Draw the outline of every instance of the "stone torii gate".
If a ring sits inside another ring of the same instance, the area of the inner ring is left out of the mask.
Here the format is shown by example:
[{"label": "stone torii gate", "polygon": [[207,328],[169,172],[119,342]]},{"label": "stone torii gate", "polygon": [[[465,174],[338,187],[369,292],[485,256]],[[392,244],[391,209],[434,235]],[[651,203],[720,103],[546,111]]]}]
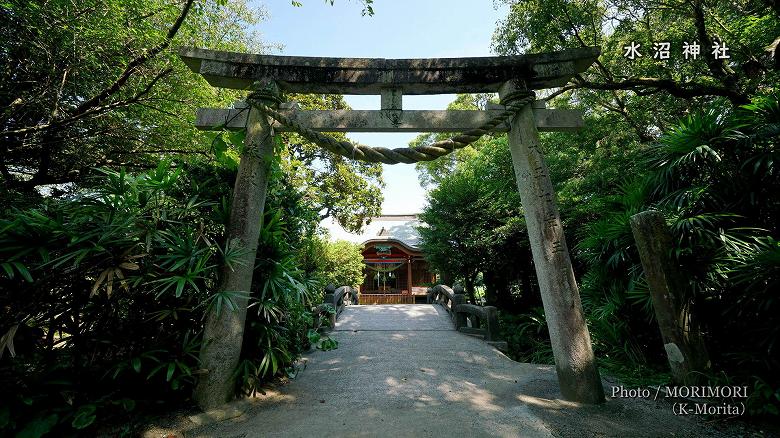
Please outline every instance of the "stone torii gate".
[{"label": "stone torii gate", "polygon": [[[583,125],[578,111],[546,109],[543,102],[533,101],[533,90],[563,86],[573,75],[583,72],[598,58],[598,48],[573,49],[551,53],[498,57],[431,59],[373,59],[276,56],[235,53],[183,47],[179,55],[193,72],[200,73],[212,86],[256,91],[250,105],[237,105],[231,109],[199,109],[196,124],[199,129],[247,129],[245,144],[234,188],[230,222],[227,231],[228,240],[246,249],[243,262],[230,269],[225,266],[220,291],[241,291],[245,294],[235,299],[237,310],[208,313],[201,358],[205,374],[200,378],[194,396],[203,409],[219,406],[232,398],[233,384],[232,374],[239,360],[247,305],[268,180],[268,171],[273,152],[273,132],[295,131],[326,148],[349,157],[390,164],[430,160],[471,143],[486,132],[509,131],[509,144],[552,344],[561,394],[571,402],[600,403],[604,396],[555,199],[555,195],[540,145],[538,131],[575,130]],[[457,132],[466,133],[430,147],[387,149],[330,141],[321,132]],[[477,93],[498,92],[502,104],[483,111],[403,111],[402,95]],[[381,95],[381,109],[368,111],[340,110],[301,111],[294,103],[279,103],[278,90],[290,93]]]}]

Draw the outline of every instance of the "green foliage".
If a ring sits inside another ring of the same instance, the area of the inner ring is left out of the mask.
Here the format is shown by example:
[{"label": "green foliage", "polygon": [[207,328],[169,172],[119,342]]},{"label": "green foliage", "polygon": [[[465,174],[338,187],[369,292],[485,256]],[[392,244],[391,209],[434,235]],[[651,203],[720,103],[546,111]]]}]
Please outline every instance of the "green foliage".
[{"label": "green foliage", "polygon": [[523,313],[516,315],[504,312],[500,313],[499,317],[502,339],[506,340],[508,344],[510,357],[517,361],[544,364],[554,364],[554,359],[543,309],[538,306]]},{"label": "green foliage", "polygon": [[[599,219],[588,226],[578,246],[589,267],[583,279],[582,299],[592,325],[594,344],[615,364],[633,364],[634,368],[663,365],[665,360],[653,326],[639,323],[653,320],[654,315],[628,221],[630,216],[651,206],[667,213],[676,242],[675,255],[689,281],[688,295],[684,299],[691,304],[695,323],[703,326],[713,363],[736,382],[755,382],[758,375],[769,388],[778,388],[778,381],[768,377],[778,365],[774,353],[779,337],[776,321],[777,301],[772,292],[778,285],[777,227],[780,201],[777,197],[780,179],[773,162],[778,143],[776,98],[763,98],[725,115],[709,111],[688,117],[664,136],[659,144],[647,150],[644,162],[647,170],[628,185]],[[769,412],[777,403],[770,399],[762,399]]]},{"label": "green foliage", "polygon": [[319,349],[326,351],[334,350],[334,349],[338,348],[338,341],[334,339],[330,338],[325,338],[327,339],[322,339],[317,347]]},{"label": "green foliage", "polygon": [[[505,0],[511,5],[509,15],[500,22],[493,38],[493,49],[500,54],[536,53],[594,45],[601,49],[600,61],[583,74],[575,77],[564,91],[572,90],[576,100],[589,107],[616,114],[625,119],[634,133],[645,141],[653,139],[682,113],[693,111],[708,100],[725,97],[735,103],[746,103],[754,94],[765,93],[778,82],[778,72],[773,66],[773,58],[765,56],[765,48],[771,44],[780,30],[780,17],[769,2],[755,1],[696,1],[674,4],[651,0],[639,3],[621,0],[610,2],[599,0],[545,0],[519,1]],[[711,53],[714,39],[723,42],[729,47],[727,63],[713,58]],[[642,57],[632,60],[624,57],[624,47],[632,42],[641,44]],[[685,59],[682,45],[687,42],[700,44],[701,54],[695,59]],[[670,59],[654,57],[653,43],[670,42]]]},{"label": "green foliage", "polygon": [[[455,165],[454,169],[441,178],[438,185],[429,192],[427,205],[419,217],[427,226],[418,228],[422,239],[421,245],[427,259],[435,269],[444,274],[450,274],[464,281],[467,291],[472,295],[479,277],[485,282],[487,297],[490,304],[498,302],[505,306],[512,306],[511,282],[523,279],[522,292],[514,289],[514,295],[531,296],[533,287],[530,280],[530,248],[527,243],[527,238],[509,152],[505,137],[485,142],[474,150],[470,158]],[[521,251],[516,250],[518,241],[522,246]]]},{"label": "green foliage", "polygon": [[[364,17],[366,15],[371,16],[375,15],[374,14],[373,5],[373,0],[359,0],[363,6],[361,13]],[[292,6],[297,7],[302,7],[303,3],[299,1],[293,0],[291,2]],[[331,5],[335,4],[335,0],[324,0]]]},{"label": "green foliage", "polygon": [[[251,298],[249,307],[252,318],[248,318],[242,351],[242,361],[237,371],[239,377],[237,391],[242,394],[255,394],[260,388],[261,384],[287,369],[308,345],[306,333],[313,322],[310,310],[320,283],[303,277],[303,273],[293,262],[290,255],[284,255],[282,260],[271,258],[258,259],[259,265],[274,267],[266,271],[258,269],[255,274],[253,289],[262,291]],[[264,230],[274,227],[279,227],[280,223],[272,220],[265,225]]]},{"label": "green foliage", "polygon": [[207,149],[206,136],[196,130],[192,123],[195,108],[230,104],[238,96],[236,92],[215,90],[185,66],[177,55],[178,47],[186,45],[225,50],[260,52],[265,50],[256,34],[246,29],[262,20],[264,12],[241,1],[196,1],[187,12],[179,29],[173,27],[184,10],[184,3],[159,0],[87,0],[76,2],[58,0],[41,2],[14,1],[0,3],[0,42],[8,67],[0,70],[0,102],[5,109],[0,116],[3,160],[0,164],[5,185],[29,192],[40,184],[84,182],[98,166],[118,167],[123,166],[155,167],[161,155],[184,157],[205,156]]},{"label": "green foliage", "polygon": [[[357,231],[364,225],[367,218],[378,215],[381,211],[383,181],[381,164],[350,160],[307,141],[295,133],[284,133],[276,137],[277,145],[276,177],[284,178],[286,183],[295,187],[304,195],[295,197],[303,209],[321,212],[319,219],[331,217],[340,223],[346,230]],[[233,171],[237,169],[246,131],[231,131],[215,125],[216,132],[210,134],[210,149],[219,165]],[[284,98],[297,103],[307,110],[350,109],[341,95],[289,95]],[[343,133],[333,133],[335,137],[346,138]]]},{"label": "green foliage", "polygon": [[309,340],[311,344],[316,346],[316,348],[325,351],[329,351],[338,348],[338,341],[327,336],[323,334],[319,331],[315,329],[310,329],[307,335]]},{"label": "green foliage", "polygon": [[338,341],[329,337],[324,331],[326,327],[330,326],[330,317],[336,314],[336,310],[334,306],[330,304],[318,306],[318,314],[317,316],[315,326],[306,333],[310,344],[323,351],[330,351],[338,348]]},{"label": "green foliage", "polygon": [[364,276],[363,271],[364,267],[363,263],[362,246],[346,241],[331,241],[325,236],[315,236],[307,240],[302,250],[298,256],[298,261],[310,275],[319,279],[321,283],[325,285],[332,284],[338,286],[349,286],[356,287],[362,284]]},{"label": "green foliage", "polygon": [[11,413],[10,430],[37,430],[68,425],[76,429],[90,428],[97,418],[111,416],[129,407],[114,405],[118,393],[132,400],[181,397],[195,380],[192,371],[198,367],[199,334],[202,323],[202,305],[218,278],[214,263],[224,251],[219,248],[221,229],[212,222],[213,204],[203,190],[210,182],[188,179],[183,172],[162,162],[157,169],[140,175],[104,170],[93,188],[83,190],[68,201],[47,200],[40,208],[16,212],[13,218],[0,220],[0,260],[27,273],[18,276],[6,269],[0,280],[3,320],[18,326],[13,339],[17,357],[5,356],[2,360],[4,396]]},{"label": "green foliage", "polygon": [[318,278],[309,275],[298,261],[297,256],[303,245],[311,239],[312,223],[316,224],[316,215],[306,217],[299,214],[302,203],[301,194],[285,184],[283,171],[277,166],[272,191],[276,195],[267,201],[264,223],[260,236],[252,290],[257,292],[249,298],[249,311],[245,331],[240,364],[236,372],[239,377],[237,384],[237,393],[250,395],[260,391],[262,384],[277,375],[289,375],[288,371],[300,354],[309,348],[308,330],[315,324],[311,308],[320,303],[322,286]]},{"label": "green foliage", "polygon": [[[36,436],[46,429],[70,434],[74,430],[90,431],[141,406],[153,406],[154,401],[165,401],[173,407],[189,399],[199,367],[198,357],[206,309],[233,310],[238,291],[216,292],[222,265],[230,266],[238,260],[242,250],[224,247],[224,198],[231,177],[224,169],[162,163],[155,170],[138,174],[103,169],[91,183],[67,200],[48,198],[38,208],[16,211],[12,217],[0,220],[0,315],[4,354],[0,358],[0,386],[4,410],[0,410],[0,430]],[[241,365],[238,370],[240,392],[252,392],[269,379],[287,372],[298,355],[308,347],[307,330],[313,326],[311,307],[319,300],[320,282],[307,276],[294,259],[301,244],[316,227],[317,215],[300,202],[300,194],[286,183],[277,164],[278,179],[271,185],[266,215],[260,240]]]},{"label": "green foliage", "polygon": [[[211,49],[256,53],[268,51],[251,28],[263,19],[266,12],[242,1],[194,1],[189,9],[180,4],[157,0],[60,2],[48,1],[45,8],[34,2],[11,1],[0,4],[0,42],[9,67],[0,71],[0,103],[5,109],[0,117],[0,152],[1,200],[11,200],[17,207],[39,196],[34,189],[46,184],[84,183],[97,167],[154,168],[165,155],[212,162],[234,172],[237,168],[244,135],[244,131],[224,131],[211,134],[198,131],[192,123],[196,108],[227,106],[241,97],[238,91],[213,88],[183,63],[176,50],[181,46],[207,47]],[[301,205],[337,219],[347,229],[354,230],[380,211],[381,199],[381,165],[348,160],[303,141],[296,135],[284,134],[281,167],[290,178],[286,180],[308,195]],[[288,96],[307,109],[346,108],[342,96]],[[372,13],[372,1],[363,1],[364,13]],[[68,187],[56,186],[52,190],[56,196]],[[174,27],[181,16],[181,28]]]},{"label": "green foliage", "polygon": [[770,415],[776,417],[780,414],[780,387],[768,383],[758,376],[753,376],[753,387],[750,395],[748,399],[748,408],[750,413],[754,415]]},{"label": "green foliage", "polygon": [[[780,28],[776,5],[771,2],[689,2],[685,4],[554,0],[506,1],[511,9],[494,34],[494,51],[507,55],[596,46],[602,50],[597,63],[559,90],[539,93],[558,108],[580,108],[585,114],[585,128],[576,134],[559,132],[541,135],[577,276],[582,279],[581,297],[600,365],[630,385],[668,381],[666,359],[629,223],[631,215],[652,207],[665,213],[676,240],[674,255],[690,282],[686,297],[696,324],[701,326],[717,374],[709,377],[715,384],[726,375],[729,382],[754,386],[756,395],[749,403],[751,412],[769,414],[777,410],[776,391],[780,384],[772,370],[777,368],[777,299],[769,290],[777,290],[778,191],[777,154],[778,119],[776,54],[767,56],[764,49],[774,41]],[[493,228],[469,214],[471,202],[483,209],[482,181],[493,178],[462,172],[477,163],[482,144],[453,156],[449,162],[418,166],[421,181],[435,185],[429,210],[461,216],[445,227],[434,226],[426,244],[441,253],[457,270],[470,268],[455,262],[460,254],[447,255],[459,245],[478,255],[475,235],[492,236]],[[502,321],[510,327],[505,334],[516,357],[525,360],[545,360],[546,333],[530,329],[541,320],[533,302],[515,308],[501,306]],[[711,57],[712,40],[726,42],[731,58],[724,62]],[[654,59],[652,42],[671,42],[671,60]],[[514,246],[493,250],[503,257],[523,251],[527,241],[520,233]],[[518,289],[516,273],[498,264],[493,276],[510,279],[510,291]],[[682,44],[697,41],[702,51],[697,60],[683,58]],[[623,57],[624,47],[633,41],[640,44],[643,57],[632,61]],[[518,207],[506,200],[508,185],[490,196],[506,209]],[[459,203],[436,199],[437,190],[452,195]],[[478,278],[489,279],[487,264],[476,267]],[[484,208],[485,215],[495,216],[496,209]],[[434,224],[443,219],[427,215]]]},{"label": "green foliage", "polygon": [[[332,217],[347,231],[358,231],[365,223],[367,218],[379,215],[381,211],[382,196],[381,189],[385,186],[382,177],[382,168],[380,164],[351,160],[326,150],[305,140],[295,133],[284,133],[282,137],[286,147],[282,152],[282,169],[291,177],[291,182],[306,194],[305,199],[318,211],[322,212],[320,219]],[[304,110],[350,109],[341,95],[288,95],[287,99],[298,103]],[[346,139],[344,133],[331,133],[335,138]]]},{"label": "green foliage", "polygon": [[[459,162],[466,161],[491,137],[487,136],[471,145],[432,161],[422,161],[415,164],[421,186],[431,186],[440,182],[449,172],[453,171]],[[494,94],[462,94],[457,96],[456,100],[448,105],[447,110],[470,110],[485,109],[488,102],[496,102]],[[435,142],[450,138],[453,134],[441,134],[428,133],[420,135],[409,143],[410,148],[429,145]]]},{"label": "green foliage", "polygon": [[[612,123],[622,123],[611,114],[589,114],[585,130],[576,137],[565,133],[553,133],[542,137],[577,269],[582,280],[581,297],[600,366],[630,385],[668,383],[667,361],[628,219],[638,212],[652,208],[665,212],[675,239],[674,255],[689,280],[685,299],[693,314],[693,323],[702,328],[714,367],[720,374],[707,377],[715,384],[722,374],[732,382],[757,388],[749,403],[752,414],[771,414],[777,410],[776,391],[780,385],[772,370],[778,368],[775,351],[778,345],[777,300],[772,291],[778,290],[778,227],[780,182],[776,162],[780,120],[776,96],[756,98],[751,104],[733,109],[707,109],[684,118],[653,145],[641,145],[628,131],[615,132]],[[422,217],[428,226],[421,229],[423,244],[433,265],[439,269],[454,269],[456,276],[476,272],[475,278],[490,279],[490,274],[510,280],[510,291],[518,289],[518,274],[489,256],[508,259],[524,250],[528,239],[520,232],[507,247],[498,246],[502,230],[483,218],[517,218],[521,213],[507,153],[501,150],[502,140],[493,140],[465,157],[437,181]],[[518,360],[549,363],[552,358],[542,310],[531,302],[518,306],[499,304],[504,338],[509,342],[511,355]],[[520,287],[520,298],[528,294]],[[495,166],[485,167],[493,158]]]}]

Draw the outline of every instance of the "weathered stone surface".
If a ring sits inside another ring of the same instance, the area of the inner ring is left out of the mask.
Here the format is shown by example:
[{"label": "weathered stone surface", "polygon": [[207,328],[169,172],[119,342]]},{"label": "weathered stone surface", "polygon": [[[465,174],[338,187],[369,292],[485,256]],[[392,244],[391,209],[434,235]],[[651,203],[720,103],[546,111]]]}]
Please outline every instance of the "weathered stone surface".
[{"label": "weathered stone surface", "polygon": [[459,304],[454,307],[457,316],[466,315],[474,317],[474,322],[468,331],[465,327],[456,325],[456,329],[465,332],[471,332],[483,335],[485,340],[491,342],[498,341],[499,333],[499,326],[497,312],[497,308],[493,306],[479,306],[471,304]]},{"label": "weathered stone surface", "polygon": [[690,303],[685,300],[687,284],[679,269],[670,256],[674,246],[672,237],[662,213],[655,211],[645,211],[632,216],[630,220],[632,231],[649,288],[657,321],[660,329],[672,375],[676,383],[683,385],[694,385],[700,382],[710,365],[707,353],[698,327],[693,325],[689,311]]},{"label": "weathered stone surface", "polygon": [[401,90],[396,88],[387,88],[381,90],[380,106],[382,110],[402,110],[403,104],[402,105],[403,98],[403,94]]},{"label": "weathered stone surface", "polygon": [[202,409],[207,410],[219,407],[232,398],[234,393],[234,371],[238,363],[241,350],[247,309],[247,300],[251,285],[271,163],[273,156],[273,133],[266,118],[254,109],[249,116],[245,145],[235,183],[229,223],[226,232],[231,247],[245,249],[240,259],[232,267],[224,266],[219,291],[231,291],[244,292],[246,296],[235,298],[236,310],[232,311],[224,305],[218,314],[215,307],[208,313],[200,355],[201,365],[208,372],[200,376],[194,394],[195,400]]},{"label": "weathered stone surface", "polygon": [[[522,204],[534,262],[551,340],[561,392],[567,400],[586,403],[601,403],[605,398],[596,366],[590,338],[555,198],[555,193],[541,147],[534,120],[532,107],[527,106],[516,114],[511,123],[512,128],[509,134],[509,145]],[[502,101],[523,89],[523,85],[510,81],[499,91]]]},{"label": "weathered stone surface", "polygon": [[[296,108],[278,110],[283,114],[311,129],[320,132],[462,132],[480,127],[487,121],[501,113],[501,110],[478,111],[474,110],[392,110],[388,111],[378,110],[300,110]],[[197,111],[195,125],[198,129],[207,130],[221,129],[223,125],[228,129],[243,129],[246,125],[247,108],[223,109],[202,108]],[[573,131],[583,127],[582,112],[578,110],[541,109],[534,111],[535,123],[539,131]],[[290,132],[288,127],[275,123],[273,128],[278,132]],[[507,132],[509,128],[508,124],[497,127],[496,132]]]},{"label": "weathered stone surface", "polygon": [[216,423],[243,415],[245,411],[251,407],[251,402],[247,399],[242,399],[223,405],[222,407],[209,410],[198,414],[191,415],[187,418],[194,426],[203,426]]},{"label": "weathered stone surface", "polygon": [[380,94],[382,89],[391,87],[399,89],[405,94],[436,94],[496,92],[501,84],[512,79],[524,79],[528,88],[539,89],[562,86],[575,74],[583,72],[593,63],[600,53],[598,48],[580,48],[548,53],[510,56],[453,58],[407,59],[304,57],[248,54],[184,47],[178,53],[193,72],[200,73],[212,86],[236,89],[249,89],[254,81],[265,79],[276,80],[284,91],[294,93],[339,94]]}]

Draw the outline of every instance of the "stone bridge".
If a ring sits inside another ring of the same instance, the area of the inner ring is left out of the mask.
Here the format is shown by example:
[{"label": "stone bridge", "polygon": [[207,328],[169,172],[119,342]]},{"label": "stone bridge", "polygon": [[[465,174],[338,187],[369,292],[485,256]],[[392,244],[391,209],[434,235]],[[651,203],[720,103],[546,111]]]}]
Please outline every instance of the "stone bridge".
[{"label": "stone bridge", "polygon": [[338,350],[314,351],[305,356],[306,367],[288,384],[271,389],[244,404],[245,413],[235,418],[190,429],[185,432],[186,437],[302,437],[323,436],[462,437],[485,436],[513,437],[587,436],[697,436],[705,432],[693,419],[672,416],[671,405],[643,400],[615,399],[601,405],[582,405],[562,401],[553,366],[515,362],[483,340],[456,330],[446,306],[435,304],[413,305],[345,306],[330,336],[339,342]]}]

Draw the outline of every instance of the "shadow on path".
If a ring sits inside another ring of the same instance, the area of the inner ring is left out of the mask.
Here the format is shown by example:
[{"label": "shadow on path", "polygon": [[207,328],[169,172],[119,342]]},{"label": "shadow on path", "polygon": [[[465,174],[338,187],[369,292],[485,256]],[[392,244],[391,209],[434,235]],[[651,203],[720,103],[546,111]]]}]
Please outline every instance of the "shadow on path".
[{"label": "shadow on path", "polygon": [[306,356],[307,366],[295,380],[277,390],[253,399],[251,408],[240,418],[186,431],[186,437],[329,437],[354,436],[431,437],[444,436],[457,437],[490,436],[506,437],[593,436],[626,437],[691,436],[724,436],[722,431],[717,431],[690,417],[674,417],[669,403],[630,399],[616,399],[599,406],[581,406],[560,400],[554,367],[514,362],[482,341],[454,331],[444,311],[434,305],[347,306],[331,336],[339,341],[339,349],[327,352],[315,351]]}]

